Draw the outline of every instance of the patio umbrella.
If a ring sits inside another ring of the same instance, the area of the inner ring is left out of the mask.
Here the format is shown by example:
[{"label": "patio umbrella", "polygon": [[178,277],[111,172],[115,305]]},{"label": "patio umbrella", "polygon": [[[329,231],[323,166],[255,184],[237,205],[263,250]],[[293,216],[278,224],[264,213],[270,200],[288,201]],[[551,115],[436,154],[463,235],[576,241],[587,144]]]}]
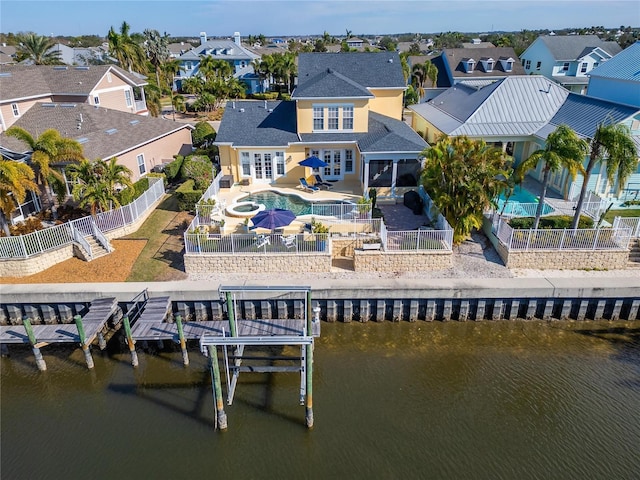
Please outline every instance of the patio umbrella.
[{"label": "patio umbrella", "polygon": [[297,217],[292,211],[284,209],[275,208],[275,209],[264,210],[258,213],[251,219],[254,226],[254,228],[263,228],[271,230],[289,225]]},{"label": "patio umbrella", "polygon": [[320,168],[328,166],[328,163],[325,162],[316,156],[311,156],[300,162],[299,161],[299,165],[312,168]]}]

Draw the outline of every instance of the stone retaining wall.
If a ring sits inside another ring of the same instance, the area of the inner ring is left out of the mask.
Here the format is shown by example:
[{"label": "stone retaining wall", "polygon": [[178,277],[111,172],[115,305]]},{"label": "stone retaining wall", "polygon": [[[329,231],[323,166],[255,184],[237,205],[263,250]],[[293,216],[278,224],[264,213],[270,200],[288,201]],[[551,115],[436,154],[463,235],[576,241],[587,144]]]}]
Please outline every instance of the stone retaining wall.
[{"label": "stone retaining wall", "polygon": [[357,272],[401,272],[445,269],[451,267],[452,263],[452,252],[426,252],[408,251],[394,252],[368,251],[354,250],[354,270]]},{"label": "stone retaining wall", "polygon": [[185,270],[187,274],[207,274],[219,272],[232,273],[263,273],[267,272],[280,273],[296,273],[331,272],[331,256],[324,254],[291,254],[263,255],[256,254],[246,255],[232,254],[198,255],[184,254]]},{"label": "stone retaining wall", "polygon": [[25,259],[6,259],[0,260],[0,277],[22,277],[38,273],[56,264],[74,257],[74,246],[70,244],[63,247],[40,254],[36,256]]},{"label": "stone retaining wall", "polygon": [[606,270],[625,269],[628,261],[629,252],[625,250],[548,250],[526,251],[508,251],[503,247],[497,250],[508,268],[538,269],[540,270],[549,269],[572,270],[580,269],[587,270]]}]

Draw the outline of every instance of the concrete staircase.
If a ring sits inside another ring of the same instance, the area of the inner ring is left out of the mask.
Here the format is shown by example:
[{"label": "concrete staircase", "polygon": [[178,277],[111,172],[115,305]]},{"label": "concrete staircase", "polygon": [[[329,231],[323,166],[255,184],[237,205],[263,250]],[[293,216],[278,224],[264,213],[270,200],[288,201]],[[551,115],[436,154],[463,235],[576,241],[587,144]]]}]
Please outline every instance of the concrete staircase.
[{"label": "concrete staircase", "polygon": [[627,268],[640,269],[640,239],[636,238],[630,241],[629,247],[630,251],[629,256]]},{"label": "concrete staircase", "polygon": [[86,261],[91,261],[106,255],[111,252],[102,246],[93,235],[89,235],[84,237],[88,244],[90,245],[93,256],[94,257],[90,257],[88,253],[85,249],[76,244],[76,256]]}]

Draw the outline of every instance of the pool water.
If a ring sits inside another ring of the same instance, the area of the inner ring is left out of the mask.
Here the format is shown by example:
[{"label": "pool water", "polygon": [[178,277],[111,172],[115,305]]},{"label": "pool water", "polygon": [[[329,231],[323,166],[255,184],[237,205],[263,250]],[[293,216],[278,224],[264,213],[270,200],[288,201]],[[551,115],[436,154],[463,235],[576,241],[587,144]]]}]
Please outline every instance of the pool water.
[{"label": "pool water", "polygon": [[[535,204],[539,203],[539,199],[536,195],[521,187],[517,187],[508,199],[506,208],[504,208],[504,213],[509,215],[526,216],[534,216],[536,212],[537,206],[533,208],[530,205],[526,207],[520,204]],[[544,215],[550,214],[554,211],[553,207],[545,203],[542,213]],[[505,201],[504,195],[501,195],[498,200],[499,211],[502,211]]]},{"label": "pool water", "polygon": [[296,216],[313,214],[321,216],[325,215],[328,216],[334,215],[334,209],[329,207],[337,204],[352,205],[352,202],[336,200],[324,201],[308,201],[296,195],[288,195],[270,191],[263,191],[250,194],[239,199],[238,202],[251,202],[265,205],[266,209],[280,208],[292,211]]}]

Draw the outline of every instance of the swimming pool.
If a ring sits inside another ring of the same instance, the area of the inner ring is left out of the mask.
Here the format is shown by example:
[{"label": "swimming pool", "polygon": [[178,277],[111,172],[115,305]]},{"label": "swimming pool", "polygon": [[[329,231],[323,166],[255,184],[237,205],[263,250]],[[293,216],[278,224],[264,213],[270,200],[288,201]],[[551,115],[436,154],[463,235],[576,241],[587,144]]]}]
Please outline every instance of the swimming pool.
[{"label": "swimming pool", "polygon": [[[504,194],[498,200],[498,212],[502,211],[505,215],[518,216],[535,216],[539,199],[536,195],[521,187],[516,187],[513,193],[508,199],[506,207],[504,206],[505,202]],[[545,203],[543,207],[542,215],[546,215],[554,212],[554,208]]]},{"label": "swimming pool", "polygon": [[[264,205],[266,209],[270,209],[277,208],[291,210],[296,216],[307,215],[330,216],[335,216],[341,212],[345,212],[351,209],[354,204],[348,201],[336,200],[310,201],[296,195],[288,195],[273,191],[261,191],[252,193],[248,195],[237,199],[236,202],[241,203],[247,202]],[[336,209],[335,205],[342,205],[347,208],[340,208]]]}]

